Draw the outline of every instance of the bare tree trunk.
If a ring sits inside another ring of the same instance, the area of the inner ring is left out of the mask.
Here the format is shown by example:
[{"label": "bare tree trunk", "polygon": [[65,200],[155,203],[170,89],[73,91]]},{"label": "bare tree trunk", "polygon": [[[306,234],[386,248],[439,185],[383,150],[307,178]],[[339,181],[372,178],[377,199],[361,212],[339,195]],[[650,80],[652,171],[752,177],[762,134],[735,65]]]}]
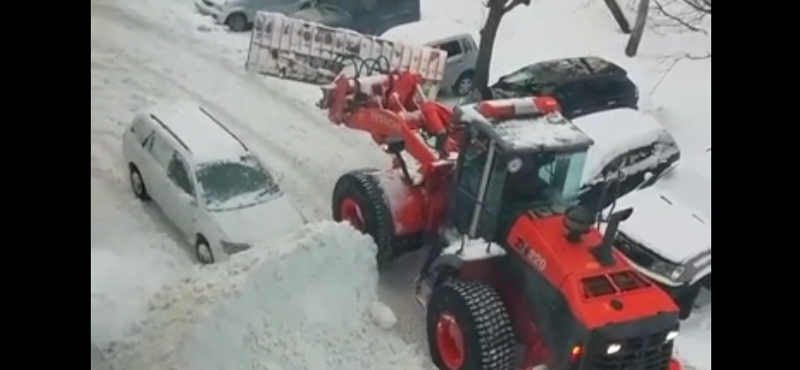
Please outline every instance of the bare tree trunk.
[{"label": "bare tree trunk", "polygon": [[637,11],[637,17],[631,34],[625,49],[625,52],[628,57],[634,57],[637,53],[642,39],[646,24],[650,2],[649,0],[639,0],[639,3]]},{"label": "bare tree trunk", "polygon": [[611,12],[618,25],[623,33],[627,34],[631,33],[630,25],[621,8],[617,2],[617,0],[604,0],[605,4]]},{"label": "bare tree trunk", "polygon": [[489,74],[495,40],[504,12],[502,4],[499,6],[490,6],[486,21],[480,33],[480,40],[478,53],[476,63],[474,79],[474,83],[477,90],[482,93],[488,90]]}]

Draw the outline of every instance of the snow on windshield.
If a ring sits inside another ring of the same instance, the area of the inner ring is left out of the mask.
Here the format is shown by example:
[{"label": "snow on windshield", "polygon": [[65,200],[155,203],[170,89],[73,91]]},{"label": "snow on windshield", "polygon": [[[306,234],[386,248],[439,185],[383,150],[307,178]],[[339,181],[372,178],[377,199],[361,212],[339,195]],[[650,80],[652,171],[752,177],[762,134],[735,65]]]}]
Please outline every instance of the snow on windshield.
[{"label": "snow on windshield", "polygon": [[199,165],[196,177],[202,189],[202,194],[206,207],[210,210],[222,210],[249,206],[264,201],[280,191],[276,181],[260,164],[254,157],[243,157],[240,162],[222,161]]}]

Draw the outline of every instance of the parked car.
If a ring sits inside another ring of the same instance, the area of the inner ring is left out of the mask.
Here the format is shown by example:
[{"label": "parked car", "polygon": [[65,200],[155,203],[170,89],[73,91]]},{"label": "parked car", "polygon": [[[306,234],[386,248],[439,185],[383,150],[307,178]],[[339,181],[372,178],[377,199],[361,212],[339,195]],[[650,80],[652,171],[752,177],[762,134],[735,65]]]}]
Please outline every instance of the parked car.
[{"label": "parked car", "polygon": [[673,298],[680,308],[680,316],[685,319],[690,316],[696,300],[702,288],[711,289],[711,156],[709,151],[703,158],[686,158],[680,165],[674,166],[657,177],[653,177],[640,188],[617,201],[616,207],[631,207],[635,210],[629,219],[621,224],[615,245],[637,270],[665,289]]},{"label": "parked car", "polygon": [[402,24],[413,22],[420,19],[420,7],[419,0],[195,0],[195,6],[201,13],[213,16],[217,23],[227,25],[230,30],[238,32],[248,30],[252,25],[257,11],[265,11],[285,14],[295,18],[321,23],[330,26],[351,29],[365,34],[378,35],[390,28]]},{"label": "parked car", "polygon": [[442,87],[457,96],[467,96],[474,88],[473,80],[478,51],[478,47],[474,37],[466,28],[455,22],[448,22],[437,19],[435,20],[425,20],[402,25],[390,29],[381,35],[381,37],[390,40],[415,44],[421,44],[443,50],[447,52],[447,58],[444,75],[441,83]]},{"label": "parked car", "polygon": [[281,189],[274,175],[250,149],[219,120],[202,107],[190,102],[158,104],[135,116],[123,136],[123,151],[132,190],[135,196],[144,201],[154,201],[165,215],[193,246],[195,255],[200,263],[206,264],[223,259],[230,255],[250,248],[257,243],[294,231],[305,222],[303,216]]},{"label": "parked car", "polygon": [[484,95],[497,99],[513,97],[548,95],[557,99],[561,106],[564,116],[571,119],[605,110],[624,107],[638,109],[639,92],[637,86],[628,78],[627,73],[623,68],[611,62],[598,57],[586,56],[551,60],[528,65],[498,79]]},{"label": "parked car", "polygon": [[[639,111],[628,108],[615,109],[602,111],[572,119],[573,123],[592,138],[596,142],[588,151],[583,177],[584,186],[581,199],[590,204],[597,204],[602,209],[617,197],[627,194],[643,184],[649,177],[658,176],[679,161],[681,157],[680,148],[671,133],[656,119]],[[618,181],[614,188],[614,194],[604,194],[605,184],[612,180]]]}]

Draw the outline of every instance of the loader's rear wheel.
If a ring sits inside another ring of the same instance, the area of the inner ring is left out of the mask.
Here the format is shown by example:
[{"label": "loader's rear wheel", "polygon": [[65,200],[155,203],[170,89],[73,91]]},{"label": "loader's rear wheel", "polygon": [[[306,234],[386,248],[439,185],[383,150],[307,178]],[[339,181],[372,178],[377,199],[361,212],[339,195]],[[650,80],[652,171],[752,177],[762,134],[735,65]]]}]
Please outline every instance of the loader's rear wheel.
[{"label": "loader's rear wheel", "polygon": [[378,248],[376,256],[378,270],[382,271],[407,248],[412,238],[395,235],[394,220],[377,175],[379,171],[375,169],[362,169],[349,172],[340,177],[333,190],[332,209],[333,220],[347,222],[360,231],[371,236],[374,240]]},{"label": "loader's rear wheel", "polygon": [[515,358],[514,354],[515,339],[509,313],[495,290],[490,286],[478,281],[465,281],[450,279],[434,289],[427,307],[427,335],[431,358],[439,370],[505,370],[513,368]]}]

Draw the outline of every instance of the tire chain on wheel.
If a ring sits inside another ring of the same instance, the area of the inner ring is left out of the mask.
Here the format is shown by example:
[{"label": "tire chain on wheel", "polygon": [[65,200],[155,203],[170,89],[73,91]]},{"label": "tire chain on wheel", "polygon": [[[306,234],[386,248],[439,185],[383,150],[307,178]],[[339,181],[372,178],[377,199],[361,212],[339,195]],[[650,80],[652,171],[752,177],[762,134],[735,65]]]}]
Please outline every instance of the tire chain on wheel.
[{"label": "tire chain on wheel", "polygon": [[[432,359],[439,369],[448,369],[443,363],[436,344],[436,323],[441,312],[447,311],[455,315],[458,324],[468,326],[471,330],[462,330],[466,354],[465,363],[460,370],[513,370],[515,365],[515,335],[510,316],[498,293],[491,286],[479,281],[466,281],[450,279],[435,289],[428,306],[427,321],[428,340]],[[471,345],[479,348],[477,354],[469,353]]]},{"label": "tire chain on wheel", "polygon": [[391,210],[377,175],[380,170],[368,168],[351,171],[341,176],[334,187],[333,194],[332,211],[333,219],[338,222],[342,221],[340,207],[342,200],[349,198],[356,200],[363,213],[365,232],[371,236],[377,245],[377,251],[376,258],[379,270],[383,270],[386,266],[400,255],[403,251],[407,250],[415,238],[395,235],[394,221]]}]

